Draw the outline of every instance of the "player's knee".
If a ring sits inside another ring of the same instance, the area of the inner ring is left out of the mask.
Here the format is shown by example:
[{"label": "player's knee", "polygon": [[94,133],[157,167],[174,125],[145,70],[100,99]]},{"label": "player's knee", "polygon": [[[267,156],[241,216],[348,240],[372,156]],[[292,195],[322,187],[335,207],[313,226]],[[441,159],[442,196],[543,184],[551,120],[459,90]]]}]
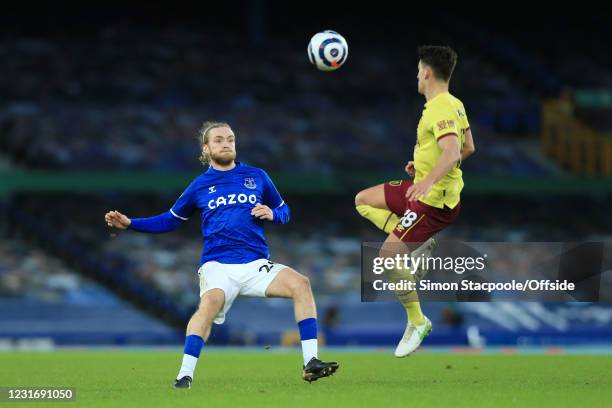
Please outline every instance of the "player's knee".
[{"label": "player's knee", "polygon": [[366,205],[367,203],[365,190],[363,190],[356,194],[355,199],[355,206]]},{"label": "player's knee", "polygon": [[218,311],[223,304],[224,300],[224,296],[223,292],[219,292],[215,291],[216,292],[210,292],[205,295],[202,299],[200,303],[198,311],[206,312],[211,311]]},{"label": "player's knee", "polygon": [[292,283],[291,288],[292,292],[294,296],[298,296],[310,293],[311,291],[311,286],[309,278],[303,275],[298,274]]},{"label": "player's knee", "polygon": [[393,245],[385,244],[383,244],[379,251],[378,256],[381,258],[391,258],[396,256],[399,252],[397,247]]},{"label": "player's knee", "polygon": [[384,258],[390,255],[390,251],[388,247],[384,244],[380,247],[378,254],[378,257],[383,258]]}]

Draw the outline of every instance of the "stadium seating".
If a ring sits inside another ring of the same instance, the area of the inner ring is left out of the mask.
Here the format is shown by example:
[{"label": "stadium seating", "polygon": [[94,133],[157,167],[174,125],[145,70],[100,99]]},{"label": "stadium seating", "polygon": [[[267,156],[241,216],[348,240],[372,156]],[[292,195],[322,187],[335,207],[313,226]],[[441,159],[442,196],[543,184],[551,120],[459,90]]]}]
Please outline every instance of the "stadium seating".
[{"label": "stadium seating", "polygon": [[123,345],[136,344],[173,344],[182,338],[181,332],[133,307],[130,303],[119,299],[116,294],[74,271],[63,262],[26,242],[18,237],[8,237],[5,232],[0,238],[0,308],[2,315],[0,322],[0,342],[5,346],[13,339],[46,340],[45,344],[56,345],[101,344]]},{"label": "stadium seating", "polygon": [[[391,45],[386,49],[378,44],[367,46],[368,60],[346,66],[346,75],[322,75],[307,64],[302,51],[286,40],[275,40],[275,49],[264,52],[250,64],[241,63],[249,49],[242,49],[234,36],[219,38],[179,30],[143,32],[109,27],[96,35],[97,47],[90,47],[73,38],[28,38],[0,44],[0,51],[6,62],[6,75],[0,78],[0,90],[5,97],[0,106],[0,146],[15,162],[32,168],[93,169],[198,170],[196,133],[203,121],[214,118],[230,121],[238,135],[238,148],[241,159],[269,170],[302,171],[358,170],[365,161],[371,170],[392,171],[403,165],[413,145],[416,123],[424,102],[416,92],[414,59],[410,52],[390,59],[385,56],[395,52]],[[465,101],[472,126],[477,137],[480,160],[491,174],[543,174],[548,171],[514,138],[500,139],[500,135],[532,135],[538,131],[540,105],[537,93],[516,85],[506,72],[499,72],[478,54],[466,52],[457,68],[455,92]],[[401,146],[405,148],[378,150],[380,145]],[[479,76],[471,75],[474,68],[479,70]]]}]

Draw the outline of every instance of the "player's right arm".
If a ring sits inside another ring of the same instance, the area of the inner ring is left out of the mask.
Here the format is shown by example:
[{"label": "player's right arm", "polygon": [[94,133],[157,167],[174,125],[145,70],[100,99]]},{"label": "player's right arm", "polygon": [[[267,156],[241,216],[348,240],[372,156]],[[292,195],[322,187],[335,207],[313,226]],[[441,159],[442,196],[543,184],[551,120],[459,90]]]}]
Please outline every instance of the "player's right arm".
[{"label": "player's right arm", "polygon": [[[461,163],[468,157],[472,155],[475,151],[475,147],[472,134],[470,128],[468,128],[465,134],[465,138],[463,146],[461,150]],[[414,177],[415,175],[414,161],[409,161],[405,167],[405,171],[410,177]]]},{"label": "player's right arm", "polygon": [[129,229],[140,232],[151,233],[164,233],[173,231],[185,221],[194,212],[197,207],[195,198],[197,190],[196,182],[194,181],[186,189],[177,200],[170,210],[154,217],[131,219],[117,211],[111,211],[105,214],[105,220],[108,226],[120,229]]},{"label": "player's right arm", "polygon": [[131,220],[127,216],[115,210],[114,211],[110,211],[105,214],[105,220],[108,226],[120,229],[126,229],[131,225]]},{"label": "player's right arm", "polygon": [[117,211],[111,211],[105,214],[105,219],[108,226],[120,229],[129,229],[140,232],[151,233],[160,233],[171,232],[184,222],[184,221],[176,217],[169,211],[153,217],[130,219],[125,215]]}]

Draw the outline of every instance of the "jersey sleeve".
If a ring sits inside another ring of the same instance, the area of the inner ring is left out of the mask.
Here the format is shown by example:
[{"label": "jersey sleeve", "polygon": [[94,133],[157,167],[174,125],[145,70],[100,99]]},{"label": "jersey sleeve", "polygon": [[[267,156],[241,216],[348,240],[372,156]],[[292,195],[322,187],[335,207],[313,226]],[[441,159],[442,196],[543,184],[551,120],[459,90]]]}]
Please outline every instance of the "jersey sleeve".
[{"label": "jersey sleeve", "polygon": [[451,111],[443,110],[437,112],[433,118],[433,134],[436,140],[439,140],[444,137],[452,135],[459,137],[461,134],[460,130],[461,124],[456,122],[455,115],[452,115]]},{"label": "jersey sleeve", "polygon": [[273,215],[272,223],[279,224],[285,224],[289,222],[290,216],[290,210],[288,206],[284,201],[280,195],[274,184],[266,172],[262,170],[264,178],[263,203],[272,209]]},{"label": "jersey sleeve", "polygon": [[197,208],[196,194],[197,190],[197,178],[188,186],[170,209],[170,213],[175,217],[184,221],[188,219],[193,213]]},{"label": "jersey sleeve", "polygon": [[274,184],[267,173],[262,170],[264,178],[263,203],[272,209],[274,209],[283,205],[284,205],[284,201],[280,195]]},{"label": "jersey sleeve", "polygon": [[160,233],[170,232],[176,229],[184,220],[175,217],[170,212],[166,212],[155,217],[143,218],[138,218],[132,219],[128,228],[135,231],[142,232],[159,234]]}]

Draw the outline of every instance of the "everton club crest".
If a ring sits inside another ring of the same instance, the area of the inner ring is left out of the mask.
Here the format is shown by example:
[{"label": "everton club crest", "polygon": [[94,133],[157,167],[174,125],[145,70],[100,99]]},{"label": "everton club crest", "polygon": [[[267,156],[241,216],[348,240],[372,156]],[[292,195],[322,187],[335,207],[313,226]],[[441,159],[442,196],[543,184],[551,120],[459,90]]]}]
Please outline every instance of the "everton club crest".
[{"label": "everton club crest", "polygon": [[256,189],[257,186],[256,185],[254,178],[245,178],[245,181],[244,186],[249,189]]}]

